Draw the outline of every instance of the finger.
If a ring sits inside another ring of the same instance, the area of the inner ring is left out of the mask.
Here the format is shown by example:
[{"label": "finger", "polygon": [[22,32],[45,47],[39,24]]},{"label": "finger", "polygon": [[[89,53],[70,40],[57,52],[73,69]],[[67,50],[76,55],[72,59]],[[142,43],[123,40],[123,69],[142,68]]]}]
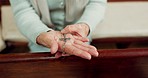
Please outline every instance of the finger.
[{"label": "finger", "polygon": [[91,48],[97,51],[97,49],[93,46],[90,45],[78,40],[75,40],[74,43],[81,45],[85,47]]},{"label": "finger", "polygon": [[62,56],[69,56],[71,55],[65,52],[62,52]]},{"label": "finger", "polygon": [[85,42],[89,42],[89,39],[86,37],[73,36],[76,40],[79,40]]},{"label": "finger", "polygon": [[62,31],[60,32],[65,34],[66,33],[70,33],[71,31],[70,32],[70,28],[71,27],[67,26],[65,28],[61,30]]},{"label": "finger", "polygon": [[52,40],[51,43],[51,54],[55,54],[57,52],[58,48],[58,43],[54,40]]},{"label": "finger", "polygon": [[91,59],[91,55],[88,53],[84,51],[73,46],[68,46],[65,48],[65,52],[66,52],[72,55],[78,56],[89,60]]},{"label": "finger", "polygon": [[95,47],[82,42],[77,40],[76,39],[74,43],[76,44],[74,46],[78,48],[88,52],[90,54],[97,57],[99,54],[96,48]]},{"label": "finger", "polygon": [[63,56],[70,56],[70,54],[63,54],[62,52],[58,52],[55,54],[55,58],[59,58]]},{"label": "finger", "polygon": [[66,26],[61,32],[62,33],[70,33],[74,35],[81,36],[81,38],[84,34],[80,31],[83,29],[74,25],[68,25],[70,26]]},{"label": "finger", "polygon": [[87,47],[82,46],[80,45],[74,44],[75,47],[80,49],[84,51],[89,53],[89,54],[94,56],[97,57],[98,55],[98,53],[94,52],[94,51]]},{"label": "finger", "polygon": [[51,44],[51,54],[55,54],[57,52],[58,48],[58,44],[56,42],[53,42],[52,46]]},{"label": "finger", "polygon": [[59,58],[62,57],[62,52],[58,52],[55,54],[55,58]]}]

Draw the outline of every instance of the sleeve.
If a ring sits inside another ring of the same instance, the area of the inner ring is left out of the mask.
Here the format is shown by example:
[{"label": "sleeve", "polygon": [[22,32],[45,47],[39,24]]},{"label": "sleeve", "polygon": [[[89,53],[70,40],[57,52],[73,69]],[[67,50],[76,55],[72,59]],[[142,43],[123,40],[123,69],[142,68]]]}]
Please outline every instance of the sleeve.
[{"label": "sleeve", "polygon": [[90,35],[92,32],[93,30],[94,32],[95,27],[103,20],[105,12],[107,0],[90,0],[88,4],[87,4],[83,13],[81,17],[77,22],[78,23],[85,23],[89,26],[90,30]]},{"label": "sleeve", "polygon": [[22,34],[25,36],[31,41],[36,44],[36,41],[37,35],[38,37],[41,32],[45,32],[49,30],[53,30],[49,28],[40,20],[40,18],[35,11],[32,6],[29,0],[10,0],[11,7],[12,7],[16,23],[17,23],[17,26]]}]

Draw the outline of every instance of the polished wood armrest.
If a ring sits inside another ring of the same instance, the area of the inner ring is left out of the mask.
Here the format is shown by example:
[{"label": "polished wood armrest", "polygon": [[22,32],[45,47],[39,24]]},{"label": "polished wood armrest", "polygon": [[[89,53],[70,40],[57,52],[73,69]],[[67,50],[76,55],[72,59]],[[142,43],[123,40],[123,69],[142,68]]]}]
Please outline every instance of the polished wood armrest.
[{"label": "polished wood armrest", "polygon": [[100,53],[99,57],[93,58],[91,60],[87,60],[74,56],[65,57],[59,58],[58,59],[53,57],[55,55],[51,55],[50,53],[26,53],[8,54],[1,54],[0,57],[0,78],[47,78],[45,77],[54,78],[148,78],[148,69],[147,71],[148,62],[147,64],[148,58],[148,49],[126,49],[122,50],[117,49],[115,50],[111,49],[113,50],[98,50],[99,54]]},{"label": "polished wood armrest", "polygon": [[[0,57],[0,62],[14,62],[33,61],[49,60],[50,61],[55,60],[53,61],[57,60],[57,61],[61,59],[71,59],[69,60],[74,59],[80,59],[79,57],[73,56],[68,57],[64,57],[58,58],[60,59],[53,57],[55,56],[49,53],[45,52],[46,53],[23,53],[7,54],[1,54]],[[148,50],[147,48],[143,49],[145,48],[142,48],[138,49],[112,49],[104,50],[106,49],[102,50],[98,50],[99,54],[99,56],[97,57],[92,58],[92,60],[96,60],[102,58],[122,58],[137,57],[148,57]]]}]

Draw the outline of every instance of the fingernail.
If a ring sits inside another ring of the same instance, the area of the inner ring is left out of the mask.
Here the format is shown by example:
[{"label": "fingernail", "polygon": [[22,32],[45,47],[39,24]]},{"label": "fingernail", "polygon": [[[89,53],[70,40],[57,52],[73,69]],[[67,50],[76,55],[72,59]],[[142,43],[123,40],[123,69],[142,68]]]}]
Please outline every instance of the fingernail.
[{"label": "fingernail", "polygon": [[88,41],[90,41],[89,38]]},{"label": "fingernail", "polygon": [[51,54],[55,54],[56,52],[51,51]]},{"label": "fingernail", "polygon": [[97,51],[96,50],[97,55],[96,53],[96,57],[100,56],[99,55],[99,52]]},{"label": "fingernail", "polygon": [[91,60],[91,55],[85,55],[84,58],[90,60]]},{"label": "fingernail", "polygon": [[94,53],[97,58],[99,54],[97,50],[94,50]]},{"label": "fingernail", "polygon": [[86,41],[90,41],[87,37],[86,40]]},{"label": "fingernail", "polygon": [[98,57],[99,53],[97,52],[95,52],[94,55],[96,57]]},{"label": "fingernail", "polygon": [[96,58],[98,55],[98,53],[93,49],[90,50],[91,55],[95,56]]},{"label": "fingernail", "polygon": [[94,54],[94,56],[98,57],[99,54],[96,48],[94,47],[92,50],[92,51]]}]

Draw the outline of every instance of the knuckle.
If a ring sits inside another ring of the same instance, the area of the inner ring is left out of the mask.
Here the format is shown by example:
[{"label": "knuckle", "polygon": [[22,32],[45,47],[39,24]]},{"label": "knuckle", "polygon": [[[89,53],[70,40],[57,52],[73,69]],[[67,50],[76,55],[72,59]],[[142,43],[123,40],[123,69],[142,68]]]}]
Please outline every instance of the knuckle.
[{"label": "knuckle", "polygon": [[70,34],[66,34],[67,37],[72,37],[72,35]]}]

